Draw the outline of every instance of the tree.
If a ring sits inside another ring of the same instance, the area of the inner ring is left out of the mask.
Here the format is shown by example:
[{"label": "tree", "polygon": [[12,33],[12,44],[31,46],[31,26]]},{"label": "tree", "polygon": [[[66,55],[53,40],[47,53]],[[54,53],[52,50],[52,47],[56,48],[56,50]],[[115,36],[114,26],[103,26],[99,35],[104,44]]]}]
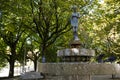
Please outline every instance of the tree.
[{"label": "tree", "polygon": [[70,27],[68,27],[69,25],[69,21],[68,16],[69,18],[69,12],[68,14],[67,9],[64,8],[64,4],[63,6],[59,4],[63,2],[64,1],[58,1],[54,0],[48,1],[43,0],[37,1],[33,1],[31,0],[31,12],[33,20],[34,25],[29,28],[37,34],[38,34],[40,38],[40,45],[42,57],[46,56],[46,54],[45,54],[48,47],[55,42],[58,37],[63,34],[70,30]]},{"label": "tree", "polygon": [[[25,31],[23,27],[22,29],[23,25],[23,20],[20,15],[18,11],[19,7],[18,2],[15,4],[14,3],[16,2],[10,1],[6,2],[8,3],[4,3],[1,5],[0,6],[2,6],[1,11],[2,9],[2,17],[0,31],[0,35],[2,39],[3,39],[5,44],[10,47],[10,53],[6,55],[5,53],[4,55],[8,56],[4,58],[9,62],[10,67],[9,72],[9,77],[13,77],[14,75],[14,64],[17,57],[16,49],[17,47],[18,42],[23,32]],[[11,4],[14,4],[12,7],[8,7],[10,6],[13,5]]]},{"label": "tree", "polygon": [[[120,8],[119,5],[120,3],[117,1],[109,0],[105,0],[104,3],[100,3],[96,5],[93,6],[93,12],[89,18],[88,22],[86,23],[91,23],[92,27],[93,25],[92,33],[90,33],[92,37],[93,35],[94,40],[93,38],[93,45],[95,45],[94,48],[98,50],[98,54],[100,53],[104,53],[108,55],[108,56],[112,54],[117,55],[115,54],[119,54],[119,50],[118,52],[119,46],[119,28],[118,24],[120,23],[119,20],[120,18],[118,13],[119,13],[118,9]],[[115,45],[118,44],[117,46]]]},{"label": "tree", "polygon": [[[31,36],[27,38],[27,42],[28,42],[26,49],[27,53],[26,54],[26,58],[32,60],[34,64],[34,71],[38,70],[37,69],[37,65],[38,59],[40,55],[39,44],[40,43],[35,41],[39,41],[35,39],[39,39],[39,37],[35,35],[33,36],[32,34]],[[33,34],[34,34],[34,33],[33,32]]]},{"label": "tree", "polygon": [[[18,41],[20,38],[23,32],[22,30],[21,32],[19,28],[17,33],[13,32],[15,31],[12,32],[8,30],[2,30],[1,29],[0,34],[4,41],[6,45],[8,45],[10,48],[10,52],[12,52],[8,55],[7,60],[8,61],[10,66],[9,77],[13,77],[14,73],[14,63],[16,59],[17,55],[16,56],[17,52],[16,54],[16,48]],[[16,37],[16,35],[17,35],[17,36]]]}]

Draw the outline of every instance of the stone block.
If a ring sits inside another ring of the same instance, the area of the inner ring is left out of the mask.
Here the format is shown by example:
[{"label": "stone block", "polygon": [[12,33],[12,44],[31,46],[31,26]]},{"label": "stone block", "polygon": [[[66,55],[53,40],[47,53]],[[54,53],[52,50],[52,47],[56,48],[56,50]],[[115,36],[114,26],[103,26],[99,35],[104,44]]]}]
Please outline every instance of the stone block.
[{"label": "stone block", "polygon": [[38,68],[38,71],[45,73],[47,73],[55,75],[71,75],[75,74],[80,75],[94,75],[92,74],[97,75],[107,75],[116,74],[120,74],[120,65],[118,64],[112,64],[98,63],[78,63],[80,62],[76,63],[78,62],[71,63],[73,62],[69,63],[66,62],[62,63],[39,63],[39,67],[40,67],[42,68]]}]

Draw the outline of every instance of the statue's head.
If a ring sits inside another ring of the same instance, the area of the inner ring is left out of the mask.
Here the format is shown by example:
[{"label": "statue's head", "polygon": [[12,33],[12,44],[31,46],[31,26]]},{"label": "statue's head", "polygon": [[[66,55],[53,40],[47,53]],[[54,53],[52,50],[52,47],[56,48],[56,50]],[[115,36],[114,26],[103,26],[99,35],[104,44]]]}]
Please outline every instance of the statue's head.
[{"label": "statue's head", "polygon": [[77,7],[78,6],[74,5],[72,6],[73,12],[77,12]]}]

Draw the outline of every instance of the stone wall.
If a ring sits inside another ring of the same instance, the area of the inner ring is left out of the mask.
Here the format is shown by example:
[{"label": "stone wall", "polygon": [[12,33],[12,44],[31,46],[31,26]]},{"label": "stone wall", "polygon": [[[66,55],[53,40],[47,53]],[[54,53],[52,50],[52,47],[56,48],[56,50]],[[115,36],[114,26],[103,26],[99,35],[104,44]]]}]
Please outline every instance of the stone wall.
[{"label": "stone wall", "polygon": [[43,75],[44,73],[46,77],[51,77],[52,79],[53,80],[91,80],[91,76],[94,75],[107,75],[116,74],[120,74],[120,65],[118,64],[113,64],[97,63],[76,63],[78,62],[74,63],[69,63],[65,62],[63,63],[39,63],[38,66],[38,71],[43,73]]}]

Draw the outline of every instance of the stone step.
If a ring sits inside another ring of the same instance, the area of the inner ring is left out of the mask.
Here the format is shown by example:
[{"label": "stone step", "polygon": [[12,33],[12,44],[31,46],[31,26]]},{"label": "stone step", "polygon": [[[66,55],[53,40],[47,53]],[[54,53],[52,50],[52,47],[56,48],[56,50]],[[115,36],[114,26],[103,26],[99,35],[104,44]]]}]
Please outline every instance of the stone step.
[{"label": "stone step", "polygon": [[20,79],[25,80],[32,80],[35,79],[33,80],[41,79],[44,77],[39,73],[41,72],[27,72],[23,74],[21,74]]}]

